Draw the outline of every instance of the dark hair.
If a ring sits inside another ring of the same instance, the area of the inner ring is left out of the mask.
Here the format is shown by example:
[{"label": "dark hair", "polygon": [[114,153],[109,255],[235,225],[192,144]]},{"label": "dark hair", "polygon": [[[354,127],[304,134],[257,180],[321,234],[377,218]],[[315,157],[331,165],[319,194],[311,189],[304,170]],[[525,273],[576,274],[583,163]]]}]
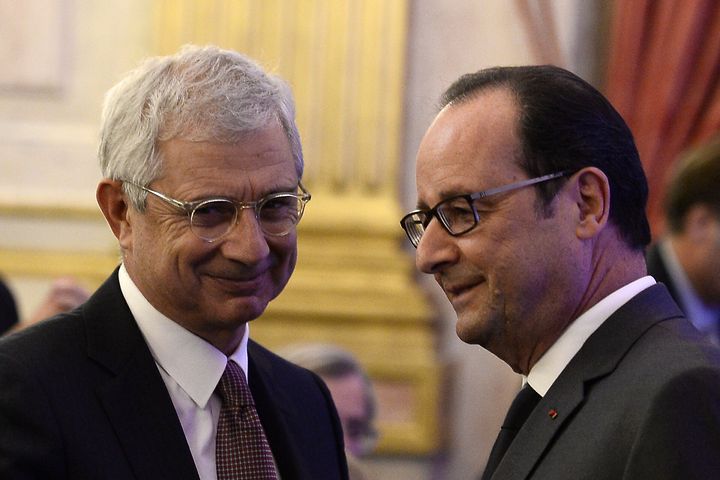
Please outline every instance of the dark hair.
[{"label": "dark hair", "polygon": [[687,151],[681,157],[674,175],[669,185],[665,198],[665,212],[671,232],[681,232],[683,228],[683,221],[688,209],[697,204],[705,204],[720,216],[720,136],[696,149]]},{"label": "dark hair", "polygon": [[[490,88],[506,88],[516,97],[519,109],[518,131],[523,155],[520,165],[531,178],[560,171],[575,171],[592,165],[602,170],[609,179],[611,195],[609,220],[617,226],[624,240],[633,248],[642,249],[650,242],[650,230],[645,211],[648,193],[647,182],[631,132],[620,115],[600,92],[576,75],[559,67],[545,66],[495,67],[464,75],[449,87],[441,99],[441,108],[451,103],[463,102]],[[540,183],[536,185],[546,213],[554,197],[562,185],[561,181]]]},{"label": "dark hair", "polygon": [[13,294],[0,277],[0,336],[8,331],[19,322],[17,307]]}]

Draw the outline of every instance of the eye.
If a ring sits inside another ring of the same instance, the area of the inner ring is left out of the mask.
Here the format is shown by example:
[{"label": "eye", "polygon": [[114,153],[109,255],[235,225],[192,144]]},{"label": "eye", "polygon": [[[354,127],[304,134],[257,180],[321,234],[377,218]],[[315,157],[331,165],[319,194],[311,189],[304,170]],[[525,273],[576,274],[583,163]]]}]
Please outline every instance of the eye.
[{"label": "eye", "polygon": [[211,200],[202,203],[195,208],[193,212],[192,219],[193,224],[199,227],[212,227],[232,221],[236,212],[235,207],[230,201],[222,200]]},{"label": "eye", "polygon": [[261,206],[259,214],[263,221],[271,221],[286,220],[290,217],[294,218],[299,216],[299,210],[300,200],[292,195],[281,195],[283,194],[264,200]]},{"label": "eye", "polygon": [[445,221],[449,226],[461,228],[474,224],[475,220],[475,213],[470,204],[464,197],[458,197],[460,198],[450,199],[438,206],[437,210],[439,215],[442,216]]}]

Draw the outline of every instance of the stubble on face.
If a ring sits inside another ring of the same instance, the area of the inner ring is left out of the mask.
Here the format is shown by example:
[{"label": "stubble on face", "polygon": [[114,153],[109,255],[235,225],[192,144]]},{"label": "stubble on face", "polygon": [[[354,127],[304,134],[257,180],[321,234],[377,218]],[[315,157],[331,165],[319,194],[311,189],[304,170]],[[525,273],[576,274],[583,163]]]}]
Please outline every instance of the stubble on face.
[{"label": "stubble on face", "polygon": [[478,345],[490,350],[497,344],[503,333],[508,327],[507,314],[505,310],[505,299],[502,290],[485,285],[487,300],[481,301],[482,307],[478,309],[467,308],[461,309],[454,306],[457,317],[456,328],[456,334],[465,343]]}]

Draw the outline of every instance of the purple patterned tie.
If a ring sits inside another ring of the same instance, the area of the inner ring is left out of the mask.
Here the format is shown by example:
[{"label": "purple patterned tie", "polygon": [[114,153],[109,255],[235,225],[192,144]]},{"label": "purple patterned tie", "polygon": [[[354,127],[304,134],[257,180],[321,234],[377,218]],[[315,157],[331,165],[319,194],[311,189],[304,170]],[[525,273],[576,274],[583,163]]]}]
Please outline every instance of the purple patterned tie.
[{"label": "purple patterned tie", "polygon": [[222,402],[216,437],[216,460],[218,480],[277,480],[273,457],[253,401],[243,370],[234,361],[229,360],[216,390]]}]

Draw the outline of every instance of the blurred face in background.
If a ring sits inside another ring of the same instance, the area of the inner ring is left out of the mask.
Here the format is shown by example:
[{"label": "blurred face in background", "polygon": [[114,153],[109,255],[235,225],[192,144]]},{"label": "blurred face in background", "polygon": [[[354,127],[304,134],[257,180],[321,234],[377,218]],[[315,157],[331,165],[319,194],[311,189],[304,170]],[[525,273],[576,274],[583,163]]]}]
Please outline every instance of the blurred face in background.
[{"label": "blurred face in background", "polygon": [[375,441],[375,429],[373,423],[371,408],[368,402],[367,383],[364,377],[358,373],[351,373],[340,376],[324,376],[323,378],[330,391],[342,425],[345,445],[346,450],[358,458],[369,454],[374,447]]}]

